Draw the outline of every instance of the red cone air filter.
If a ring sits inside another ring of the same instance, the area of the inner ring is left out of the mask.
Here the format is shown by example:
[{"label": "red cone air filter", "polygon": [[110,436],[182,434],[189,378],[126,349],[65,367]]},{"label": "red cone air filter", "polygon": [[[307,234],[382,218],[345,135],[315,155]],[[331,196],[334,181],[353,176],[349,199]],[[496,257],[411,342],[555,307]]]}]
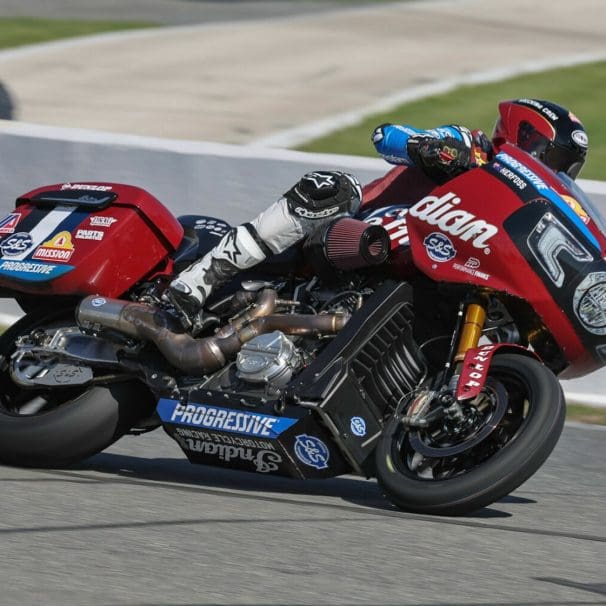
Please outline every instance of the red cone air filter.
[{"label": "red cone air filter", "polygon": [[343,270],[350,270],[380,264],[386,260],[390,249],[390,242],[388,234],[383,227],[376,225],[370,225],[362,221],[350,218],[342,218],[335,221],[328,226],[324,239],[325,256],[335,268]]}]

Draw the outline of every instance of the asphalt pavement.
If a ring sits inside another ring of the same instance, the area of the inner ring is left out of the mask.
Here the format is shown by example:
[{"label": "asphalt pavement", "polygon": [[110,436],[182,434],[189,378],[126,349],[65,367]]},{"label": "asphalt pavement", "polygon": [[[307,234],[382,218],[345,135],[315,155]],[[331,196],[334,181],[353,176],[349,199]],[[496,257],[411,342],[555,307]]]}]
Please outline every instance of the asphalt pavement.
[{"label": "asphalt pavement", "polygon": [[137,438],[125,438],[105,452],[67,470],[29,470],[0,466],[0,508],[2,606],[189,606],[200,605],[253,606],[305,605],[322,606],[584,606],[606,604],[604,506],[606,499],[603,464],[606,453],[606,429],[566,427],[558,446],[543,468],[515,492],[487,508],[459,519],[401,513],[382,498],[376,483],[352,476],[316,481],[299,481],[190,465],[174,442],[160,430]]}]

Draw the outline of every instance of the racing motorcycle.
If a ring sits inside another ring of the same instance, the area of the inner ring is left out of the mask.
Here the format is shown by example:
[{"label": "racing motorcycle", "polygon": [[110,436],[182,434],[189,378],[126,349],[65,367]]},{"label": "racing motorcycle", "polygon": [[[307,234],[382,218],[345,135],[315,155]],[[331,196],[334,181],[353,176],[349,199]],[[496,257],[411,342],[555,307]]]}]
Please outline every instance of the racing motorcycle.
[{"label": "racing motorcycle", "polygon": [[17,199],[15,210],[0,222],[0,295],[16,299],[26,314],[0,337],[0,461],[6,464],[41,467],[64,466],[98,453],[126,434],[138,434],[162,427],[192,462],[303,479],[349,474],[376,477],[386,497],[405,511],[458,516],[485,506],[512,492],[539,469],[557,443],[565,419],[565,401],[557,377],[581,376],[606,363],[606,224],[588,198],[567,175],[553,173],[520,149],[506,145],[493,161],[442,184],[414,204],[362,209],[358,217],[340,217],[324,224],[300,246],[272,258],[224,286],[207,304],[206,322],[193,333],[162,295],[174,275],[212,248],[230,228],[224,220],[207,216],[174,217],[155,197],[138,187],[109,183],[66,183],[38,188]]}]

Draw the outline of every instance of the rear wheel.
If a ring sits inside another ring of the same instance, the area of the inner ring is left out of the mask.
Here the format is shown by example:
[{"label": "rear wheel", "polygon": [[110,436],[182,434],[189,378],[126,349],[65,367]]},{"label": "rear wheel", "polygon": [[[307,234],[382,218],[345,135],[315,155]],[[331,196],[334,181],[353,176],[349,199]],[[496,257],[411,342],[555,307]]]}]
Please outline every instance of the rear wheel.
[{"label": "rear wheel", "polygon": [[9,464],[34,467],[53,467],[64,466],[102,451],[122,436],[141,419],[149,415],[155,404],[155,400],[144,384],[133,379],[99,385],[58,388],[24,388],[14,383],[10,374],[10,358],[15,349],[15,340],[34,331],[59,326],[64,327],[73,326],[73,310],[61,310],[50,314],[38,311],[27,315],[12,326],[0,337],[0,461]]},{"label": "rear wheel", "polygon": [[554,448],[562,431],[565,415],[565,401],[557,378],[537,360],[521,355],[503,354],[493,357],[486,387],[473,404],[464,405],[465,422],[438,422],[425,430],[412,430],[394,416],[385,427],[376,450],[377,477],[387,497],[399,507],[411,512],[448,515],[462,515],[487,505],[510,493],[538,470]]}]

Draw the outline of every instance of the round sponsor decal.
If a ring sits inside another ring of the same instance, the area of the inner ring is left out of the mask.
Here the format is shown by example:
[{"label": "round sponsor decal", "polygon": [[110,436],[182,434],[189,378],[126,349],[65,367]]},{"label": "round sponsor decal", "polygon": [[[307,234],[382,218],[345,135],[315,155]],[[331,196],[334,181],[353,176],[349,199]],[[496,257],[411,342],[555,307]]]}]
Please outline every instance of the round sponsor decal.
[{"label": "round sponsor decal", "polygon": [[101,297],[97,297],[91,300],[91,305],[94,307],[100,307],[106,304],[107,300],[105,298]]},{"label": "round sponsor decal", "polygon": [[423,243],[428,255],[432,260],[440,262],[445,262],[450,260],[456,256],[456,250],[451,240],[444,234],[440,232],[434,232],[425,237]]},{"label": "round sponsor decal", "polygon": [[305,434],[296,436],[295,447],[295,454],[300,461],[309,466],[318,469],[327,469],[330,453],[327,446],[323,441],[316,437]]},{"label": "round sponsor decal", "polygon": [[582,324],[587,331],[599,335],[606,335],[606,272],[594,272],[586,277],[577,288],[574,294],[573,301],[574,309],[575,313]]},{"label": "round sponsor decal", "polygon": [[353,434],[358,437],[362,437],[366,435],[366,422],[362,417],[356,416],[351,418],[350,423],[350,428]]},{"label": "round sponsor decal", "polygon": [[5,239],[0,246],[0,250],[3,256],[16,256],[22,254],[28,250],[33,244],[32,238],[28,232],[19,232]]},{"label": "round sponsor decal", "polygon": [[588,147],[588,137],[585,131],[578,130],[573,131],[571,136],[573,141],[578,145],[585,148]]}]

